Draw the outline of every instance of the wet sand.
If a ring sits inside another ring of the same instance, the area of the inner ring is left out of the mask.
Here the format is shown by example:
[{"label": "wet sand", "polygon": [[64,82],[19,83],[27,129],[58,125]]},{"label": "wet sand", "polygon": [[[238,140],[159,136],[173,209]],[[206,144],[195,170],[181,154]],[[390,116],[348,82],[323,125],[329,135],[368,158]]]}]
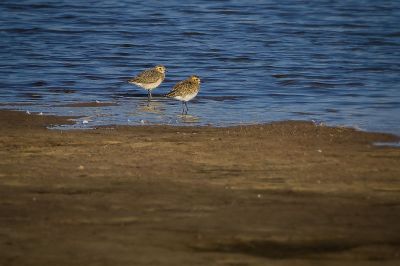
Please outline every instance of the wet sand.
[{"label": "wet sand", "polygon": [[10,111],[0,111],[0,265],[345,265],[400,265],[400,148],[376,147],[372,143],[380,141],[399,141],[394,135],[361,132],[351,129],[319,126],[306,122],[282,122],[265,125],[231,127],[227,128],[151,126],[112,126],[89,130],[58,131],[45,129],[49,125],[68,123],[68,118],[32,115]]}]

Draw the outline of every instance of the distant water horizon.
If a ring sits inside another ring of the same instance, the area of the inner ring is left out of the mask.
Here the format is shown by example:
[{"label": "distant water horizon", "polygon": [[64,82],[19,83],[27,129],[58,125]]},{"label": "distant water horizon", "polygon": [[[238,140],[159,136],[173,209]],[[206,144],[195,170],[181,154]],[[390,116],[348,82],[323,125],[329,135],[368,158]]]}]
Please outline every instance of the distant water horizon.
[{"label": "distant water horizon", "polygon": [[[224,126],[267,123],[285,120],[304,120],[334,126],[354,127],[362,130],[400,134],[400,1],[351,0],[347,1],[228,1],[70,1],[15,1],[3,0],[0,4],[0,109],[11,109],[55,115],[80,116],[76,124],[65,128],[87,128],[102,125],[139,125],[148,124]],[[189,116],[181,116],[181,103],[162,96],[177,83],[191,75],[198,75],[202,80],[200,94],[189,103]],[[158,64],[166,65],[168,71],[165,82],[153,91],[154,99],[147,107],[147,92],[126,82],[129,78]],[[90,108],[75,103],[96,102],[110,104]]]}]

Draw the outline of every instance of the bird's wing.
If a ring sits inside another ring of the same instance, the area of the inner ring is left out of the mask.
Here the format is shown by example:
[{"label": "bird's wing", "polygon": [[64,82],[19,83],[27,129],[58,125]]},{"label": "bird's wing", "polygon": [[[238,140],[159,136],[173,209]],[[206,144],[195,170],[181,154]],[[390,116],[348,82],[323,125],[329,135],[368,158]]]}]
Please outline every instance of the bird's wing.
[{"label": "bird's wing", "polygon": [[175,85],[171,91],[165,96],[170,97],[172,97],[179,96],[183,94],[190,94],[195,92],[197,88],[197,86],[193,86],[192,82],[189,80],[183,80]]},{"label": "bird's wing", "polygon": [[178,95],[180,90],[186,86],[184,85],[188,82],[187,80],[183,80],[183,81],[178,82],[167,95],[166,93],[167,98],[168,97],[173,97]]},{"label": "bird's wing", "polygon": [[157,82],[161,77],[162,79],[162,74],[157,71],[153,69],[149,69],[142,72],[132,79],[129,81],[133,82],[145,84],[148,83],[152,83]]}]

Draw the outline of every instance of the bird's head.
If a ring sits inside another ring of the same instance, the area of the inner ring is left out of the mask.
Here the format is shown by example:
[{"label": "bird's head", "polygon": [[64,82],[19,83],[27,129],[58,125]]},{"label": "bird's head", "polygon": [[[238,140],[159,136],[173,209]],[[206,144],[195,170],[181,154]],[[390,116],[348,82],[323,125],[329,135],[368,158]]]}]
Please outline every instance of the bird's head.
[{"label": "bird's head", "polygon": [[166,70],[165,66],[161,65],[157,65],[156,67],[155,65],[155,70],[163,74],[167,71]]},{"label": "bird's head", "polygon": [[200,84],[200,82],[201,82],[199,77],[195,75],[191,75],[193,76],[190,76],[190,80],[193,82],[198,83],[196,84]]}]

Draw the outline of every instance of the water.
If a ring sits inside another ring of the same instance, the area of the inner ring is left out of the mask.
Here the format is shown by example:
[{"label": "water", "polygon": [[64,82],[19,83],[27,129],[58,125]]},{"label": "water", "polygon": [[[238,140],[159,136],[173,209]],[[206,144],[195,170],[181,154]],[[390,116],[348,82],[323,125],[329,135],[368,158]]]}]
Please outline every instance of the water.
[{"label": "water", "polygon": [[383,147],[393,147],[400,148],[400,142],[376,142],[372,144],[376,145],[374,146]]},{"label": "water", "polygon": [[[372,0],[324,1],[176,1],[21,1],[1,0],[0,6],[0,108],[10,108],[47,114],[82,115],[74,127],[86,127],[108,124],[133,124],[211,125],[220,126],[271,122],[290,119],[299,120],[314,120],[331,125],[349,126],[367,130],[400,133],[400,1],[376,1]],[[162,97],[175,83],[192,74],[199,75],[203,81],[200,94],[189,106],[189,116],[180,116],[180,103]],[[128,78],[156,64],[164,64],[168,69],[166,81],[154,92],[156,96],[150,108],[146,104],[146,92],[127,83]],[[64,104],[93,101],[115,103],[115,105],[100,107],[69,107]]]}]

